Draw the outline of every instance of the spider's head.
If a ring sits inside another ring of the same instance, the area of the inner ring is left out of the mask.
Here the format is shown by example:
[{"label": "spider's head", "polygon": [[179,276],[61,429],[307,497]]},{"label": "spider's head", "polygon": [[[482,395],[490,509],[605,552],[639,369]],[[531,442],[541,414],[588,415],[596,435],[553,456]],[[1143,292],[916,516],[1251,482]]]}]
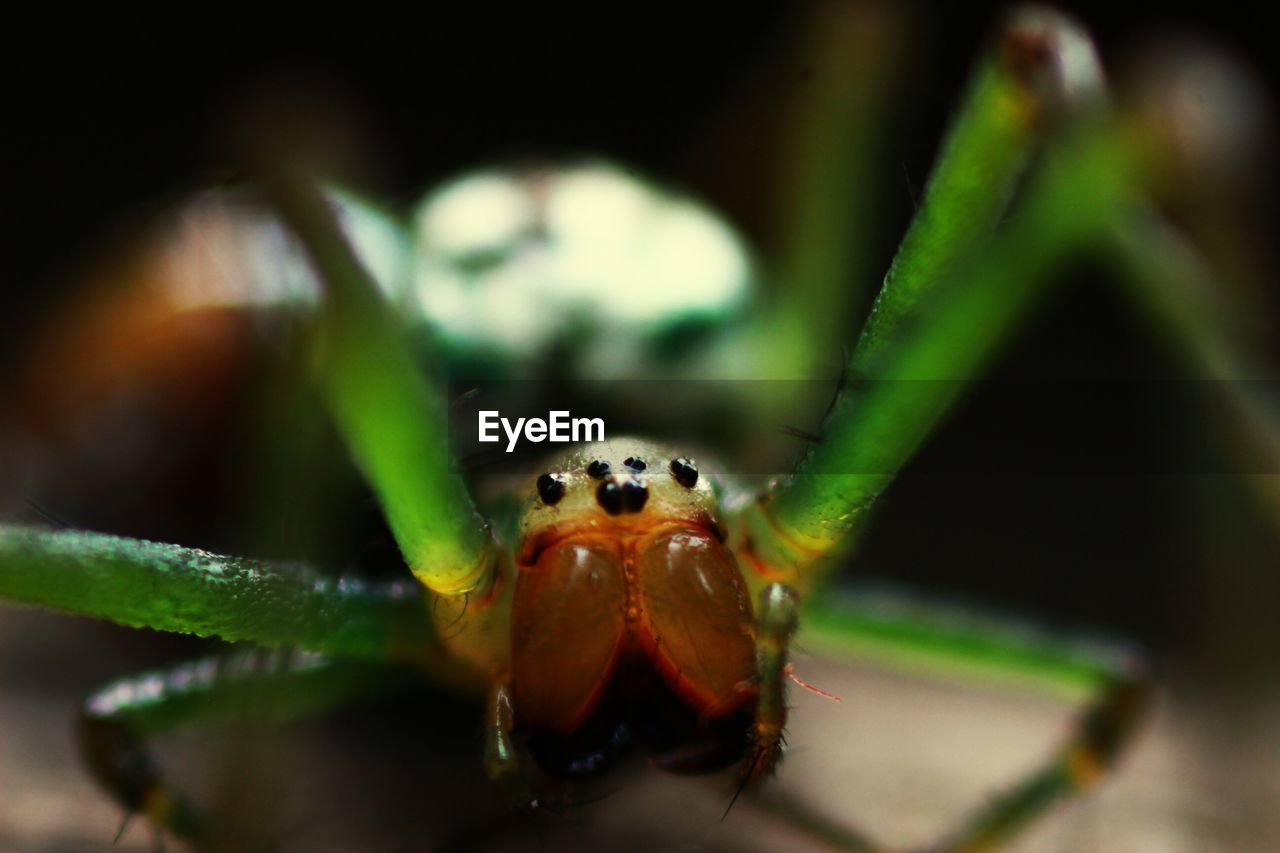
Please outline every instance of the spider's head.
[{"label": "spider's head", "polygon": [[523,557],[535,552],[547,541],[574,530],[644,531],[664,522],[683,521],[720,533],[721,529],[718,501],[710,479],[694,459],[662,444],[635,438],[621,438],[583,445],[549,462],[527,485],[527,496],[519,527]]}]

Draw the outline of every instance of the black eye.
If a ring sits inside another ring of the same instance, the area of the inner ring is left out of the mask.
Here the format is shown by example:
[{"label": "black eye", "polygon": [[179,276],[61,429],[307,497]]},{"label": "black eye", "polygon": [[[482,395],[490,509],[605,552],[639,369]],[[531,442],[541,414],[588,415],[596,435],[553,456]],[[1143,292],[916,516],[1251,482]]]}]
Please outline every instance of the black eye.
[{"label": "black eye", "polygon": [[643,484],[634,480],[630,480],[622,485],[622,501],[623,509],[628,512],[640,512],[643,508],[649,495],[647,487]]},{"label": "black eye", "polygon": [[588,465],[586,472],[592,479],[603,479],[611,473],[611,467],[608,462],[601,460],[595,460]]},{"label": "black eye", "polygon": [[692,460],[686,457],[680,457],[672,460],[669,467],[672,474],[678,483],[687,488],[691,489],[695,487],[698,481],[699,473]]},{"label": "black eye", "polygon": [[646,470],[647,466],[643,459],[636,457],[628,457],[623,463],[626,468],[636,472],[642,472]]},{"label": "black eye", "polygon": [[622,512],[623,504],[622,490],[616,482],[608,481],[601,483],[597,491],[597,500],[600,506],[610,515],[617,515]]},{"label": "black eye", "polygon": [[624,513],[633,513],[641,511],[645,505],[649,495],[647,486],[640,482],[630,479],[620,484],[613,480],[601,483],[597,490],[597,502],[609,515],[618,515]]},{"label": "black eye", "polygon": [[566,484],[562,475],[554,473],[544,473],[537,478],[536,487],[542,501],[549,505],[557,504],[564,496],[566,491]]}]

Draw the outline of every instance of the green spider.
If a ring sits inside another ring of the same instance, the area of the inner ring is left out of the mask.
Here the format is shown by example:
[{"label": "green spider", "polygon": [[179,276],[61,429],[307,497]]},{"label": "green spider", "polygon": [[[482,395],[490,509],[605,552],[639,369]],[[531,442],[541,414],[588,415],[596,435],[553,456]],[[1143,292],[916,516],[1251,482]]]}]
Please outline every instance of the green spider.
[{"label": "green spider", "polygon": [[[799,627],[815,645],[875,641],[988,647],[1037,671],[1090,683],[1097,694],[1052,758],[937,843],[943,849],[986,849],[1008,840],[1048,806],[1092,785],[1112,767],[1142,718],[1147,690],[1141,665],[1130,656],[1054,649],[1003,632],[888,619],[844,598],[823,596],[835,555],[855,543],[869,508],[1041,294],[1062,259],[1087,249],[1119,258],[1141,289],[1168,275],[1144,241],[1159,224],[1149,202],[1177,178],[1176,153],[1164,129],[1138,113],[1090,111],[1102,98],[1101,75],[1088,37],[1055,13],[1027,9],[1010,16],[957,113],[919,210],[848,361],[846,381],[800,464],[758,496],[736,493],[687,449],[628,437],[575,448],[530,475],[518,524],[507,530],[481,516],[447,450],[446,405],[418,369],[385,297],[323,196],[301,180],[281,180],[271,198],[305,250],[324,291],[313,317],[317,382],[335,426],[376,496],[401,553],[420,585],[334,582],[306,569],[89,532],[0,526],[0,597],[143,627],[307,651],[269,675],[203,663],[116,684],[85,703],[80,734],[85,758],[98,781],[127,810],[196,845],[215,843],[216,826],[161,776],[145,751],[144,736],[214,713],[250,681],[277,694],[286,716],[351,699],[371,685],[353,663],[405,663],[430,678],[486,695],[484,769],[514,804],[534,807],[566,779],[594,775],[632,748],[644,748],[653,764],[678,772],[731,771],[748,786],[777,771],[783,752],[789,648]],[[855,848],[875,846],[859,834],[820,826],[815,833]]]}]

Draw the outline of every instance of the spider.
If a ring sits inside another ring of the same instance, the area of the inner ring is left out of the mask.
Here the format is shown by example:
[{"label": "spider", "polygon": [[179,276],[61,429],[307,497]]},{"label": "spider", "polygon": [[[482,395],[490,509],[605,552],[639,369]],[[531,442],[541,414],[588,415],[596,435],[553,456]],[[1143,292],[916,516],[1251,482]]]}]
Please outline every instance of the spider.
[{"label": "spider", "polygon": [[[1182,152],[1158,113],[1093,110],[1104,98],[1100,69],[1087,36],[1062,15],[1024,8],[1008,17],[960,107],[913,223],[905,236],[820,430],[794,469],[758,493],[743,493],[688,447],[623,436],[577,447],[543,464],[517,492],[522,508],[510,527],[483,517],[449,456],[444,397],[419,370],[374,274],[327,197],[295,175],[272,186],[272,205],[305,252],[323,293],[311,316],[316,380],[334,424],[375,496],[416,585],[331,581],[303,568],[94,533],[10,525],[0,528],[0,597],[133,625],[306,651],[268,674],[205,662],[114,684],[85,703],[79,734],[89,770],[123,808],[196,845],[211,843],[217,830],[194,803],[164,779],[145,750],[144,735],[198,717],[250,681],[302,710],[354,696],[364,682],[346,679],[351,661],[405,663],[433,679],[485,694],[484,770],[511,802],[525,809],[547,803],[568,780],[595,776],[637,749],[659,768],[682,773],[730,772],[745,786],[759,786],[783,764],[790,648],[798,629],[847,637],[868,630],[855,605],[823,596],[836,556],[854,544],[870,507],[1044,289],[1052,271],[1067,254],[1099,247],[1122,257],[1140,286],[1189,271],[1165,269],[1150,236],[1171,234],[1150,203],[1179,180]],[[1148,685],[1141,663],[1128,654],[1096,654],[1082,661],[1065,650],[1052,659],[1091,680],[1098,692],[1052,759],[937,842],[944,849],[985,849],[1008,840],[1051,804],[1092,786],[1112,768],[1143,717]],[[1027,653],[1026,640],[985,636],[1012,654]],[[860,835],[819,829],[854,848],[874,846]]]}]

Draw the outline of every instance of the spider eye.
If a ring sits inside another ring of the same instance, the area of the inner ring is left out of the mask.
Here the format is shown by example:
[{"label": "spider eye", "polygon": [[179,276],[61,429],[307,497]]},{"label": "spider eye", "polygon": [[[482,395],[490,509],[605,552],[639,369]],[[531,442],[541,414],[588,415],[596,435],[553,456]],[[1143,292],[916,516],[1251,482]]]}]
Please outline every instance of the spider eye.
[{"label": "spider eye", "polygon": [[603,460],[595,460],[588,465],[586,472],[592,479],[602,479],[611,473],[611,467],[609,463]]},{"label": "spider eye", "polygon": [[646,504],[649,494],[647,486],[636,480],[628,480],[620,484],[611,480],[601,483],[597,490],[597,502],[610,515],[640,512]]},{"label": "spider eye", "polygon": [[646,470],[647,466],[643,459],[636,457],[628,457],[623,463],[626,468],[636,472],[642,472]]},{"label": "spider eye", "polygon": [[669,467],[673,476],[680,485],[690,489],[695,487],[698,481],[699,473],[692,460],[686,457],[680,457],[672,460]]},{"label": "spider eye", "polygon": [[623,505],[622,490],[613,480],[601,483],[597,491],[597,502],[609,515],[617,515],[621,513]]},{"label": "spider eye", "polygon": [[537,478],[536,487],[541,500],[548,505],[553,505],[557,503],[564,497],[566,490],[566,485],[563,475],[555,473],[544,473]]},{"label": "spider eye", "polygon": [[628,512],[640,512],[646,504],[649,494],[647,485],[631,479],[622,485],[621,491],[623,509]]}]

